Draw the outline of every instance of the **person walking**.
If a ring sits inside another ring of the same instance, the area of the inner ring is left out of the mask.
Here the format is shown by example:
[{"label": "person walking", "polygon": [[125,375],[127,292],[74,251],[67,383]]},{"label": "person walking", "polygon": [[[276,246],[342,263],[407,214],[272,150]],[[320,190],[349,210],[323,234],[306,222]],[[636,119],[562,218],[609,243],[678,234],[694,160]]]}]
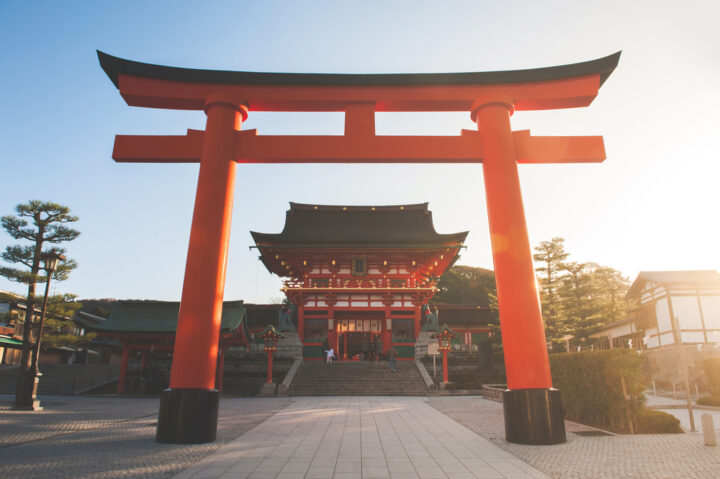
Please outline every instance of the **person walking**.
[{"label": "person walking", "polygon": [[331,348],[327,351],[326,356],[326,360],[327,364],[332,364],[333,359],[334,355],[334,350],[335,349]]},{"label": "person walking", "polygon": [[389,361],[390,370],[394,373],[396,370],[396,364],[398,353],[397,349],[395,347],[391,347],[388,351],[387,353]]}]

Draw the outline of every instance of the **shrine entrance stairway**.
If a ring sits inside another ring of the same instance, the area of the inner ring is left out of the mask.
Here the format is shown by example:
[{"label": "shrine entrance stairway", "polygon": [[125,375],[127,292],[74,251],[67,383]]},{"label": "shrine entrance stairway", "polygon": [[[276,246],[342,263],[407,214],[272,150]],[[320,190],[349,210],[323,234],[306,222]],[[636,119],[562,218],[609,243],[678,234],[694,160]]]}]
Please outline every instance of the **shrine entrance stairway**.
[{"label": "shrine entrance stairway", "polygon": [[305,361],[302,365],[295,377],[289,391],[289,395],[298,396],[381,396],[385,395],[402,396],[423,396],[427,394],[428,390],[424,381],[414,362],[398,362],[396,372],[391,372],[387,362],[353,361],[336,361],[331,364],[323,362],[309,362]]}]

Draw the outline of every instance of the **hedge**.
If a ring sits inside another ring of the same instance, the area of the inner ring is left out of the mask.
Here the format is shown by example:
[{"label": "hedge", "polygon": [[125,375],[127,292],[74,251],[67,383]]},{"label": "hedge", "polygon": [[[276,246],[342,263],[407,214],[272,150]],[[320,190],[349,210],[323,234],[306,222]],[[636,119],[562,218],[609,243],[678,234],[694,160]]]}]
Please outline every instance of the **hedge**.
[{"label": "hedge", "polygon": [[[645,358],[633,350],[621,349],[579,352],[554,354],[550,356],[551,369],[554,386],[562,392],[563,405],[567,418],[621,432],[629,432],[628,417],[628,407],[631,420],[635,423],[643,408],[645,398],[644,394]],[[623,397],[621,378],[624,378],[629,401]]]},{"label": "hedge", "polygon": [[666,412],[650,409],[641,409],[635,419],[636,433],[654,434],[655,433],[683,433],[679,420],[674,416]]},{"label": "hedge", "polygon": [[720,358],[710,358],[703,361],[703,367],[707,382],[708,387],[712,396],[720,397]]},{"label": "hedge", "polygon": [[716,396],[707,396],[700,398],[695,402],[699,405],[718,407],[720,407],[720,397]]}]

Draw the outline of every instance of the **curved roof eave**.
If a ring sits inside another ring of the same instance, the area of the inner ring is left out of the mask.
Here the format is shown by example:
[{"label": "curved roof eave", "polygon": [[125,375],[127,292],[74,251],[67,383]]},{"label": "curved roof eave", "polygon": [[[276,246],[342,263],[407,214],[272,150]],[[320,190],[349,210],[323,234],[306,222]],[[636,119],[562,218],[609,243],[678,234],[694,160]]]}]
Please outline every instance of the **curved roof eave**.
[{"label": "curved roof eave", "polygon": [[444,85],[482,85],[539,82],[599,74],[601,86],[617,66],[621,51],[602,58],[578,63],[531,69],[479,72],[391,74],[280,73],[195,69],[165,66],[134,61],[113,56],[98,50],[97,53],[101,66],[115,86],[119,88],[119,76],[123,74],[137,77],[193,83],[207,83],[231,85],[285,85],[308,86],[421,86]]}]

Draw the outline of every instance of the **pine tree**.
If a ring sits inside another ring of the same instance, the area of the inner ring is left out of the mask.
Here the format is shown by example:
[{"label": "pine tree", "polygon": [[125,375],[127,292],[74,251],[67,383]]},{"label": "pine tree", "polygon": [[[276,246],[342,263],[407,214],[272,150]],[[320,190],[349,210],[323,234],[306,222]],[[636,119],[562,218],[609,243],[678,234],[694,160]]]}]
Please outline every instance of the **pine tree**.
[{"label": "pine tree", "polygon": [[618,271],[612,268],[598,265],[594,263],[578,263],[572,262],[567,264],[567,273],[563,278],[559,292],[561,308],[566,319],[566,325],[569,332],[575,336],[588,341],[590,333],[602,327],[625,317],[631,305],[623,298],[630,283]]},{"label": "pine tree", "polygon": [[[36,303],[35,290],[37,283],[45,283],[48,278],[41,273],[41,260],[48,251],[44,247],[71,241],[78,237],[80,233],[65,224],[76,222],[78,218],[70,214],[69,208],[58,204],[35,200],[16,206],[16,215],[3,216],[0,220],[0,224],[13,239],[31,242],[24,245],[20,244],[7,246],[1,257],[7,263],[18,264],[27,269],[22,269],[11,267],[0,267],[0,275],[28,286],[28,291],[23,331],[23,341],[20,368],[16,393],[16,405],[27,405],[31,400],[36,372],[31,369],[31,352],[34,341],[39,341],[37,330],[40,318],[35,318]],[[53,275],[52,280],[64,280],[77,265],[73,259],[65,259],[59,263]],[[57,253],[64,253],[64,249],[55,247],[51,249]]]},{"label": "pine tree", "polygon": [[533,256],[534,261],[540,264],[535,269],[538,275],[543,318],[545,325],[546,338],[551,341],[560,341],[567,332],[558,290],[563,277],[566,272],[566,266],[564,262],[569,255],[564,249],[564,238],[555,237],[548,241],[544,241],[534,248],[536,252]]}]

